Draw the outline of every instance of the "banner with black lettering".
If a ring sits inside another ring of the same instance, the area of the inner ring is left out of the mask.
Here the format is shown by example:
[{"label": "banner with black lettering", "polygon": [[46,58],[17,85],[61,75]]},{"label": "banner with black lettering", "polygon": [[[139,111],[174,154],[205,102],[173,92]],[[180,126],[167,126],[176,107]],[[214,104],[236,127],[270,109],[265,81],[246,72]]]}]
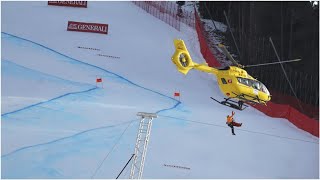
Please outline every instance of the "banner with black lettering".
[{"label": "banner with black lettering", "polygon": [[74,7],[78,7],[87,8],[87,1],[48,1],[48,5],[59,6],[65,6]]},{"label": "banner with black lettering", "polygon": [[68,21],[68,25],[67,30],[70,31],[90,32],[95,33],[108,34],[108,24],[92,23],[78,22],[72,21]]}]

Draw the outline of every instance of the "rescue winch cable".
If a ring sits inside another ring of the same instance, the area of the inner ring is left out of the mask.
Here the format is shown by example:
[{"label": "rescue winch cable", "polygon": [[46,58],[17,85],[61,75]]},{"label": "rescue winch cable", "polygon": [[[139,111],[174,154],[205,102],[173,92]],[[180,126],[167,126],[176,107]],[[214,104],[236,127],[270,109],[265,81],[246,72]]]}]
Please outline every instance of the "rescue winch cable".
[{"label": "rescue winch cable", "polygon": [[[271,134],[260,132],[253,131],[244,129],[239,129],[238,127],[237,131],[245,131],[245,132],[258,134],[270,136],[279,138],[283,139],[287,139],[297,141],[307,142],[308,143],[319,144],[319,142],[310,141],[306,140],[299,139],[288,137],[277,135]],[[174,119],[184,121],[195,123],[207,125],[212,126],[220,127],[225,128],[229,128],[229,127],[222,125],[220,125],[212,123],[203,122],[191,120],[180,118],[168,116],[160,115],[157,116],[162,117]]]}]

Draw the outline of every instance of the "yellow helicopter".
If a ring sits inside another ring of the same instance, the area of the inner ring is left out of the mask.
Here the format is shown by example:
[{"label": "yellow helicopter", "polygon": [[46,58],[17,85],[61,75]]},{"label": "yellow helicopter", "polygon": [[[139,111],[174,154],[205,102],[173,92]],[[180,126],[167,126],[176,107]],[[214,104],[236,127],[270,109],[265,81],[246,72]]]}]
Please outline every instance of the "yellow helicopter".
[{"label": "yellow helicopter", "polygon": [[[257,103],[266,105],[267,102],[271,100],[271,96],[268,90],[265,85],[251,76],[244,70],[242,65],[238,64],[231,56],[223,45],[219,44],[220,49],[225,53],[230,60],[237,64],[237,66],[230,66],[223,68],[218,69],[216,68],[210,67],[206,64],[199,64],[194,62],[191,57],[187,49],[183,40],[179,39],[174,39],[175,52],[172,57],[172,61],[176,66],[177,70],[185,75],[190,71],[188,70],[195,69],[204,72],[213,74],[216,76],[219,87],[221,91],[227,98],[223,101],[219,101],[211,97],[212,99],[221,104],[237,109],[242,110],[248,106],[243,103],[246,102]],[[237,98],[238,102],[231,100]]]}]

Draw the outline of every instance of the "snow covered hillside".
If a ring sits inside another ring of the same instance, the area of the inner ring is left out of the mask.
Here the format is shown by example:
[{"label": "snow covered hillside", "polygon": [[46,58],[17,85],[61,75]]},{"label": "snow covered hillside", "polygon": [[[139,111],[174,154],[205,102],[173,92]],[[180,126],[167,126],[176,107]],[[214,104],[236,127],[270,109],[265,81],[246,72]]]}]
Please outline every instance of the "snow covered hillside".
[{"label": "snow covered hillside", "polygon": [[[223,98],[214,76],[196,71],[191,71],[186,77],[178,72],[170,59],[174,51],[173,39],[178,38],[184,40],[194,60],[200,63],[205,62],[200,52],[196,31],[182,24],[180,32],[142,10],[130,2],[114,2],[88,1],[88,8],[80,8],[48,6],[46,1],[30,2],[26,1],[20,2],[1,2],[1,178],[78,178],[116,178],[133,153],[140,118],[136,116],[137,112],[158,113],[158,118],[154,119],[144,169],[143,178],[307,178],[319,178],[319,139],[297,128],[285,119],[271,118],[250,107],[242,111],[235,111],[235,119],[243,123],[243,127],[235,129],[236,136],[231,135],[231,130],[225,123],[226,117],[233,110],[211,101],[210,96],[219,99]],[[108,35],[102,34],[66,31],[68,21],[100,23],[109,25]],[[120,178],[129,178],[130,165],[121,174]],[[180,100],[173,98],[174,91],[178,91],[182,94]],[[103,84],[96,85],[96,78],[102,78]]]}]

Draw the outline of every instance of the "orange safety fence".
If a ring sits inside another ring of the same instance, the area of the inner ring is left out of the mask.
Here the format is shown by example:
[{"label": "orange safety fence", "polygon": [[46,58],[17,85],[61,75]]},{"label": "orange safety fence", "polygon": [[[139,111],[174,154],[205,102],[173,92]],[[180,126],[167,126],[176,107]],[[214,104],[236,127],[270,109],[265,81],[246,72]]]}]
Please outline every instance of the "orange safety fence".
[{"label": "orange safety fence", "polygon": [[308,132],[313,135],[319,137],[319,121],[312,119],[309,117],[301,113],[294,108],[289,105],[278,104],[271,102],[267,102],[267,106],[258,104],[252,105],[252,106],[270,117],[283,118],[287,119],[296,126],[301,129]]}]

